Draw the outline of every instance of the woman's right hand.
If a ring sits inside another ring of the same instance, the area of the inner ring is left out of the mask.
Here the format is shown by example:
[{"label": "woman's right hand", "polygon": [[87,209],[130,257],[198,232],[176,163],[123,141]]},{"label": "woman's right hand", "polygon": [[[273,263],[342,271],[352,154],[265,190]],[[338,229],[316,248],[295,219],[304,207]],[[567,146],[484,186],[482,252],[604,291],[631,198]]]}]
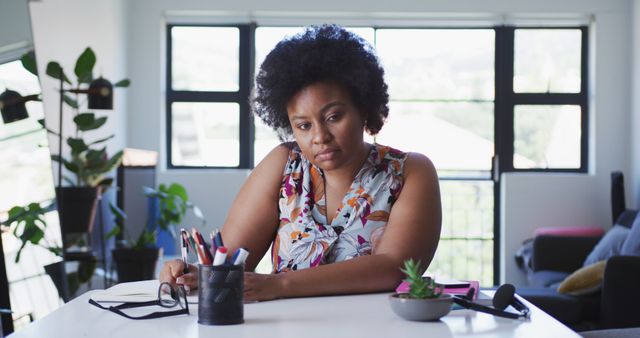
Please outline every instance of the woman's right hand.
[{"label": "woman's right hand", "polygon": [[168,282],[173,286],[184,285],[186,291],[195,290],[198,286],[198,268],[194,265],[188,264],[188,273],[184,274],[184,262],[180,259],[175,259],[165,263],[160,273],[159,278],[160,282]]}]

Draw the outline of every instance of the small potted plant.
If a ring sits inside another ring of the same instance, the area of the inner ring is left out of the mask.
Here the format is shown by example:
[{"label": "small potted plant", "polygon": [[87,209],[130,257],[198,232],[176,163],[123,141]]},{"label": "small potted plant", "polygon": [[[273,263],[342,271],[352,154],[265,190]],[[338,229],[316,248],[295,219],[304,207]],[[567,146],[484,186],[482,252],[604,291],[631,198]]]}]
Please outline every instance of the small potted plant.
[{"label": "small potted plant", "polygon": [[154,278],[156,262],[159,255],[159,249],[156,242],[159,230],[168,231],[175,239],[177,231],[176,227],[180,224],[189,209],[193,210],[195,216],[202,220],[202,224],[205,224],[203,215],[198,207],[189,202],[186,190],[183,186],[177,183],[173,183],[169,185],[160,184],[157,189],[145,187],[143,192],[149,199],[149,203],[157,203],[157,215],[148,215],[147,225],[143,229],[138,237],[134,239],[124,227],[125,213],[114,204],[110,204],[111,211],[115,216],[115,227],[106,235],[108,239],[122,233],[123,239],[117,243],[117,247],[111,251],[116,265],[119,282],[146,280]]},{"label": "small potted plant", "polygon": [[415,321],[432,321],[437,320],[450,312],[453,301],[452,295],[442,293],[445,287],[435,282],[433,278],[427,277],[423,278],[422,276],[425,270],[421,266],[421,262],[410,259],[404,262],[404,266],[401,270],[406,276],[405,282],[409,283],[409,289],[407,293],[393,293],[389,298],[392,309],[396,314],[405,319]]},{"label": "small potted plant", "polygon": [[[60,243],[50,241],[45,235],[47,224],[45,216],[48,209],[35,202],[24,206],[15,206],[11,208],[8,214],[8,219],[2,223],[9,226],[10,232],[22,242],[16,254],[15,263],[19,263],[23,251],[27,245],[35,245],[43,248],[57,256],[62,257],[62,248]],[[59,295],[65,302],[74,297],[80,285],[90,280],[95,269],[96,261],[83,261],[79,262],[77,271],[67,273],[64,265],[65,261],[59,261],[44,266],[45,271],[51,278],[58,291]],[[66,283],[63,281],[66,276]]]}]

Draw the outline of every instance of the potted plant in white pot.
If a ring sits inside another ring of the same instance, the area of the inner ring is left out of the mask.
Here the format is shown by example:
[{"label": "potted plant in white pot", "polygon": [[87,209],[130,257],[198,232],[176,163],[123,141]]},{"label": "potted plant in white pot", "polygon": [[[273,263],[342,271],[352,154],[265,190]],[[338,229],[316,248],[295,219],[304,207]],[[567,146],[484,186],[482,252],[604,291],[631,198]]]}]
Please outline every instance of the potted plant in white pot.
[{"label": "potted plant in white pot", "polygon": [[110,204],[111,211],[115,216],[115,227],[106,236],[110,238],[122,234],[123,239],[117,242],[116,248],[112,250],[112,255],[116,265],[119,282],[124,282],[153,279],[155,274],[155,268],[159,253],[157,241],[158,230],[168,231],[175,239],[177,231],[176,227],[181,224],[186,213],[189,209],[193,210],[194,215],[202,221],[202,225],[206,224],[203,215],[198,207],[189,202],[187,191],[183,186],[177,183],[173,183],[169,185],[160,184],[157,189],[144,187],[143,192],[149,199],[149,203],[157,203],[157,215],[147,215],[148,219],[147,223],[137,238],[132,238],[124,226],[125,213],[114,204]]},{"label": "potted plant in white pot", "polygon": [[404,266],[401,270],[405,273],[406,277],[405,281],[409,283],[409,293],[395,293],[389,296],[390,304],[392,309],[396,314],[405,319],[415,321],[430,321],[437,320],[450,312],[452,306],[453,300],[451,295],[443,293],[444,286],[439,284],[432,278],[422,276],[425,270],[421,266],[420,260],[417,262],[412,259],[404,261]]}]

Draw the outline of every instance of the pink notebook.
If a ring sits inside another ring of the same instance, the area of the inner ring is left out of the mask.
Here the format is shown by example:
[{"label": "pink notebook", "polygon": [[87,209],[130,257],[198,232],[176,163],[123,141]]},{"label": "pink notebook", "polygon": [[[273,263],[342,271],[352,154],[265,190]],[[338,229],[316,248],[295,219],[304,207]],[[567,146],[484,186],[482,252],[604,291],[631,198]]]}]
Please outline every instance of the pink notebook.
[{"label": "pink notebook", "polygon": [[[444,293],[455,295],[466,295],[469,289],[473,287],[475,291],[473,294],[473,300],[476,300],[478,296],[479,285],[479,281],[460,281],[452,282],[448,281],[444,283],[441,283],[445,285]],[[407,281],[402,281],[398,286],[395,291],[400,294],[403,293],[408,293],[410,285]]]}]

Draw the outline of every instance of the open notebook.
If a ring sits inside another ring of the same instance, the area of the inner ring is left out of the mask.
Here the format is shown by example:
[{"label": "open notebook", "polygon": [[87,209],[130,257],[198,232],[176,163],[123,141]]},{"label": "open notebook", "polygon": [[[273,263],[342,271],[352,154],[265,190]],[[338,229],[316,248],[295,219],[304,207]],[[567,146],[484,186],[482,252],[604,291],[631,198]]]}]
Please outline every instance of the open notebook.
[{"label": "open notebook", "polygon": [[[151,280],[147,281],[143,281],[120,284],[115,285],[107,289],[94,291],[90,298],[98,302],[113,302],[117,303],[128,302],[138,302],[151,301],[157,299],[158,295],[159,282],[156,280]],[[190,292],[187,296],[187,301],[191,304],[197,304],[198,300],[197,290]]]}]

